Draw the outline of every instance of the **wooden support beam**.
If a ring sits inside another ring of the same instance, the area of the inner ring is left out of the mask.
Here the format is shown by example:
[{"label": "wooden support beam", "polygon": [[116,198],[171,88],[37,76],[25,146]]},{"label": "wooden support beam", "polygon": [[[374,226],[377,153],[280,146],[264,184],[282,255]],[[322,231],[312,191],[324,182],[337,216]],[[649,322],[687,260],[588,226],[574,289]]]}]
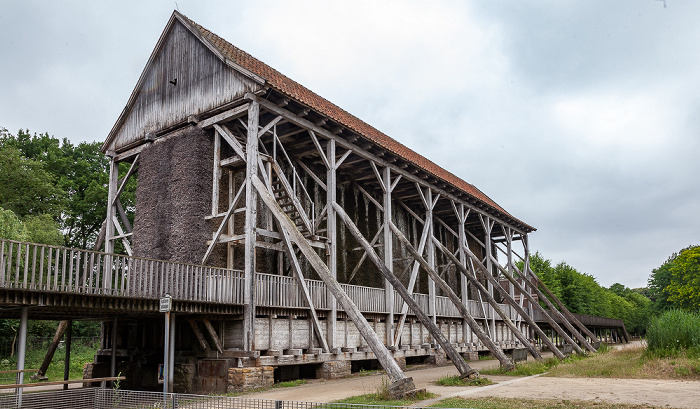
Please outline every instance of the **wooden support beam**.
[{"label": "wooden support beam", "polygon": [[324,352],[331,352],[319,322],[314,304],[305,281],[301,267],[292,246],[292,243],[288,233],[280,226],[281,235],[296,279],[302,291],[302,293],[306,302],[309,307],[314,331],[319,339],[322,348]]},{"label": "wooden support beam", "polygon": [[[521,286],[514,277],[508,274],[506,270],[501,267],[500,264],[496,263],[496,267],[503,272],[504,277],[513,284],[520,293],[525,296],[533,307],[541,312],[543,316],[550,326],[565,339],[565,341],[572,345],[575,350],[581,355],[585,355],[585,353],[567,333],[555,321],[533,296]],[[500,287],[500,283],[498,283],[498,287]]]},{"label": "wooden support beam", "polygon": [[247,103],[243,105],[233,108],[229,110],[213,116],[199,122],[198,126],[204,129],[208,128],[220,123],[232,120],[245,115],[247,113],[250,103]]},{"label": "wooden support beam", "polygon": [[[394,234],[414,258],[448,297],[480,340],[499,361],[502,368],[509,370],[514,369],[515,365],[491,339],[487,335],[482,329],[459,298],[449,286],[430,265],[418,252],[410,243],[408,239],[403,234],[392,222],[390,228]],[[434,242],[440,243],[437,239],[433,237]]]},{"label": "wooden support beam", "polygon": [[[536,359],[541,360],[542,358],[540,353],[518,329],[508,316],[501,310],[500,306],[486,288],[474,278],[475,283],[474,285],[486,298],[488,303],[501,318],[506,325],[516,337],[528,350],[531,355]],[[459,270],[461,268],[462,276],[472,277],[469,273],[468,269],[441,243],[437,239],[433,238],[435,244],[453,263]],[[459,301],[459,300],[455,294],[455,298]],[[462,308],[467,308],[463,306]]]},{"label": "wooden support beam", "polygon": [[305,238],[268,191],[257,175],[250,175],[252,185],[256,188],[260,197],[273,214],[282,228],[287,231],[311,266],[325,283],[329,291],[341,305],[373,352],[386,372],[392,384],[388,387],[392,390],[392,385],[405,385],[407,389],[416,389],[411,378],[407,378],[360,311],[333,276],[332,276],[328,266],[324,263],[314,249],[307,243]]},{"label": "wooden support beam", "polygon": [[596,352],[596,350],[586,339],[569,321],[553,304],[545,294],[538,288],[537,284],[530,280],[525,274],[521,274],[519,278],[523,280],[527,284],[536,292],[540,300],[546,304],[550,312],[559,318],[563,324],[569,331],[580,343],[583,346],[591,352]]},{"label": "wooden support beam", "polygon": [[199,328],[195,320],[191,319],[187,319],[187,321],[192,329],[200,345],[203,349],[205,352],[210,350],[211,349],[203,334]]},{"label": "wooden support beam", "polygon": [[[326,152],[320,152],[324,158],[327,170],[326,175],[327,188],[326,189],[326,208],[327,218],[326,225],[327,229],[326,234],[329,240],[327,254],[327,265],[329,273],[333,280],[337,281],[337,258],[338,254],[337,231],[337,226],[336,213],[331,205],[337,201],[337,183],[335,162],[336,150],[335,140],[331,139],[326,147]],[[327,335],[330,348],[336,348],[338,345],[336,338],[337,327],[337,303],[336,298],[329,295],[327,300],[330,308],[330,319],[327,323]],[[320,148],[318,141],[315,140],[315,144]]]},{"label": "wooden support beam", "polygon": [[[333,205],[338,215],[350,232],[365,250],[369,258],[377,267],[385,278],[409,306],[417,318],[421,323],[430,333],[433,338],[442,348],[460,373],[460,377],[470,377],[478,372],[468,365],[437,326],[420,307],[408,291],[398,279],[387,267],[347,214],[338,204],[334,203]],[[512,363],[508,366],[504,366],[509,369],[513,369]]]},{"label": "wooden support beam", "polygon": [[247,156],[243,147],[238,141],[233,133],[224,125],[214,125],[214,127],[218,133],[229,145],[240,158],[244,161],[248,160]]},{"label": "wooden support beam", "polygon": [[[550,349],[559,359],[564,359],[565,355],[560,351],[535,322],[515,301],[499,284],[496,288],[501,294],[516,310],[516,312],[522,316]],[[481,284],[470,272],[468,268],[463,264],[447,249],[442,245],[439,241],[435,240],[436,246],[454,262],[457,268],[470,282],[474,286],[483,294],[488,294],[488,289]],[[470,258],[475,259],[476,256],[466,247],[462,249]],[[477,260],[478,266],[482,271],[486,272],[486,267]],[[490,281],[495,281],[495,278],[488,274],[485,274]]]},{"label": "wooden support beam", "polygon": [[219,353],[223,353],[223,346],[216,332],[208,318],[207,320],[206,318],[201,320],[204,324],[206,329],[216,348]]},{"label": "wooden support beam", "polygon": [[[593,342],[599,342],[600,340],[584,325],[578,320],[558,298],[548,288],[531,269],[527,269],[531,275],[536,283],[558,306],[560,310],[572,323],[578,327],[587,335],[591,338]],[[518,268],[516,267],[513,265],[514,268]]]},{"label": "wooden support beam", "polygon": [[252,184],[252,178],[258,178],[258,138],[259,104],[251,101],[248,111],[248,116],[246,152],[246,179],[245,184],[246,206],[244,232],[245,236],[244,251],[244,300],[243,339],[244,350],[249,351],[255,350],[254,337],[255,309],[255,291],[257,223],[257,197],[256,190]]},{"label": "wooden support beam", "polygon": [[205,264],[212,252],[214,247],[217,243],[219,238],[223,232],[224,228],[226,228],[230,217],[235,209],[245,189],[245,185],[242,185],[239,189],[230,205],[221,222],[217,230],[214,235],[210,245],[209,245],[201,262],[202,265],[206,265]]}]

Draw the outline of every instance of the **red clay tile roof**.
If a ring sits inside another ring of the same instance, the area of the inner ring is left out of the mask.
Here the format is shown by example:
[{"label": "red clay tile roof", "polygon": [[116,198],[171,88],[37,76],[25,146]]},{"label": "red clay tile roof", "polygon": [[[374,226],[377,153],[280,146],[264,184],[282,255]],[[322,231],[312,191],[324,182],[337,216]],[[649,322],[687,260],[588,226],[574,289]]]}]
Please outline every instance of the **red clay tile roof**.
[{"label": "red clay tile roof", "polygon": [[193,21],[184,16],[179,14],[212,45],[231,61],[265,80],[268,85],[284,95],[301,103],[358,134],[377,145],[413,164],[430,174],[452,185],[489,206],[520,224],[528,231],[536,230],[511,215],[477,188],[451,173],[351,114],[315,93],[244,51],[240,49]]}]

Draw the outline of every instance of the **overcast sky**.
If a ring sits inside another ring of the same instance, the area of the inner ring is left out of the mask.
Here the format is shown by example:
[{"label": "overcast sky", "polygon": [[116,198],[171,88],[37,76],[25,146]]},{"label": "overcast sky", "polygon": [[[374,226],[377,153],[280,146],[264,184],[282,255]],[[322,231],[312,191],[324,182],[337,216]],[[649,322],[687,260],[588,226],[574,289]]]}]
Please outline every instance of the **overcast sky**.
[{"label": "overcast sky", "polygon": [[[183,14],[481,189],[510,213],[538,229],[531,237],[531,247],[555,262],[564,261],[607,286],[619,282],[629,287],[644,287],[652,269],[662,264],[672,253],[691,244],[700,244],[700,51],[700,2],[686,0],[546,1],[364,1],[360,2],[296,1],[217,2],[178,0],[177,5]],[[0,125],[15,134],[20,127],[77,141],[103,141],[126,103],[175,5],[176,1],[0,1]]]}]

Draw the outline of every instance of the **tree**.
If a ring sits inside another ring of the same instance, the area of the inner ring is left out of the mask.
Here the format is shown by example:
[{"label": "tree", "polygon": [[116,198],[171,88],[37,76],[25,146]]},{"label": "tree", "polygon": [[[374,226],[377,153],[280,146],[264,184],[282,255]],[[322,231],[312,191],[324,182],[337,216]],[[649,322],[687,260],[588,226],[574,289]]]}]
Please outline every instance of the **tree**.
[{"label": "tree", "polygon": [[652,271],[648,281],[649,293],[652,300],[654,312],[659,313],[674,308],[696,309],[700,308],[699,296],[700,298],[700,282],[698,282],[700,275],[697,255],[700,246],[688,246],[678,253],[674,253],[659,267]]},{"label": "tree", "polygon": [[43,163],[24,157],[18,149],[10,146],[0,146],[0,207],[10,210],[20,218],[28,215],[49,214],[57,217],[63,204],[64,192],[55,183],[55,177],[46,171]]},{"label": "tree", "polygon": [[13,211],[8,209],[4,209],[0,206],[0,238],[19,241],[27,241],[28,237],[25,228],[21,221]]},{"label": "tree", "polygon": [[[62,192],[60,210],[55,217],[64,236],[64,245],[71,247],[89,248],[93,245],[106,214],[107,186],[109,176],[107,168],[109,161],[100,151],[100,144],[96,142],[73,145],[68,139],[60,140],[47,134],[32,134],[26,130],[19,130],[15,137],[5,130],[0,129],[0,149],[16,149],[27,160],[42,164],[44,171],[52,176],[51,184]],[[133,207],[134,200],[135,182],[131,181],[121,195],[123,205],[127,208]]]},{"label": "tree", "polygon": [[700,311],[700,245],[682,250],[669,268],[671,275],[671,282],[666,291],[669,295],[668,300],[680,308],[690,311]]}]

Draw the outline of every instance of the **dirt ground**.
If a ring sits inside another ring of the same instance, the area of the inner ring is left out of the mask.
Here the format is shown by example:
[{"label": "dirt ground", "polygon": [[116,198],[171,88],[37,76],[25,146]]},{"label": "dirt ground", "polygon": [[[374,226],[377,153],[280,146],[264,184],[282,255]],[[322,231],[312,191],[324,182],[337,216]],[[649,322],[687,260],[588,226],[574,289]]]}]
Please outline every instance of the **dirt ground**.
[{"label": "dirt ground", "polygon": [[[443,398],[460,396],[474,398],[488,396],[510,398],[583,400],[630,404],[645,404],[661,407],[684,408],[700,408],[700,382],[695,381],[619,379],[559,378],[536,376],[516,378],[511,377],[489,376],[496,384],[484,387],[450,387],[434,385],[434,381],[446,375],[450,376],[459,374],[454,366],[445,366],[420,369],[406,372],[407,376],[413,377],[416,388],[424,388],[440,397],[416,403],[412,406],[427,406]],[[382,382],[382,375],[368,375],[330,381],[314,380],[307,384],[295,387],[275,389],[262,392],[243,395],[242,397],[262,399],[327,402],[357,395],[375,392]],[[498,362],[493,360],[468,362],[470,366],[479,370],[498,366]],[[629,347],[635,344],[628,344],[617,347]]]}]

